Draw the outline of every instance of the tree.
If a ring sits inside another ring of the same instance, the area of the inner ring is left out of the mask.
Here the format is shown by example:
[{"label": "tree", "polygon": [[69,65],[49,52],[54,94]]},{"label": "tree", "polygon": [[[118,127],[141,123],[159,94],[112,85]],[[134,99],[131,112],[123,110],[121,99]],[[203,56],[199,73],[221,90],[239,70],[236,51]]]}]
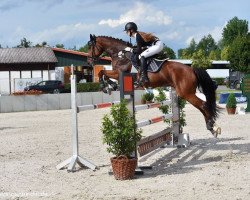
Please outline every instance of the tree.
[{"label": "tree", "polygon": [[88,44],[83,45],[85,46],[79,48],[80,53],[81,52],[83,52],[87,53],[88,51]]},{"label": "tree", "polygon": [[189,46],[187,48],[183,49],[179,49],[178,52],[178,57],[182,59],[189,59],[191,58],[193,54],[196,50],[197,45],[194,39],[193,38],[190,42]]},{"label": "tree", "polygon": [[43,41],[40,45],[39,43],[34,46],[36,47],[44,47],[48,46],[48,45],[46,41]]},{"label": "tree", "polygon": [[26,38],[22,38],[24,39],[21,39],[21,43],[18,45],[17,46],[17,47],[22,48],[27,48],[31,47],[32,43],[33,42],[28,41]]},{"label": "tree", "polygon": [[188,49],[188,54],[191,55],[196,51],[197,45],[193,37],[192,40],[190,42]]},{"label": "tree", "polygon": [[205,69],[210,67],[211,65],[211,61],[206,57],[205,52],[204,50],[200,49],[194,53],[192,57],[192,67],[202,68],[206,68]]},{"label": "tree", "polygon": [[228,60],[229,48],[229,46],[225,46],[221,51],[221,59],[224,60]]},{"label": "tree", "polygon": [[167,55],[168,58],[172,59],[176,59],[176,55],[174,51],[172,51],[174,50],[169,47],[165,46],[163,49],[163,50]]},{"label": "tree", "polygon": [[62,44],[56,44],[56,48],[60,48],[64,49],[64,45]]},{"label": "tree", "polygon": [[208,58],[211,60],[221,60],[221,50],[219,49],[215,49],[217,50],[212,50],[209,54]]},{"label": "tree", "polygon": [[247,34],[249,35],[243,37],[239,35],[238,36],[233,42],[230,46],[228,54],[228,56],[231,66],[232,69],[236,71],[246,72],[250,72],[250,34]]},{"label": "tree", "polygon": [[205,55],[208,56],[209,56],[209,55],[212,50],[216,50],[218,48],[215,41],[211,35],[212,34],[208,34],[208,36],[204,36],[200,41],[197,46],[197,50],[201,49],[204,50]]},{"label": "tree", "polygon": [[222,35],[223,37],[223,43],[224,45],[228,45],[232,44],[233,40],[237,38],[239,36],[246,36],[248,32],[248,21],[244,20],[241,20],[236,17],[234,17],[227,23],[226,27],[224,27]]},{"label": "tree", "polygon": [[192,57],[192,53],[191,55],[189,51],[186,47],[186,49],[182,49],[181,53],[179,57],[182,59],[190,59]]}]

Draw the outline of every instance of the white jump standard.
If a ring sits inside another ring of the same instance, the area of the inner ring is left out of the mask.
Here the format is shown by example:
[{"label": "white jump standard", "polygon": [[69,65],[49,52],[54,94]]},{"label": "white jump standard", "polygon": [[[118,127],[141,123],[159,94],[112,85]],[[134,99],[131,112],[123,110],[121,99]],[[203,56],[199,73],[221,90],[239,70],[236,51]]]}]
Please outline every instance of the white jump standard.
[{"label": "white jump standard", "polygon": [[76,163],[80,165],[81,167],[85,166],[93,170],[94,170],[98,167],[92,163],[84,158],[83,158],[79,156],[78,139],[78,124],[77,113],[76,94],[77,90],[76,89],[76,76],[74,73],[74,69],[73,65],[71,65],[71,69],[72,73],[71,78],[71,102],[72,122],[72,139],[73,153],[72,157],[68,158],[68,159],[61,163],[56,167],[58,170],[63,168],[68,165],[69,165],[67,170],[73,172],[71,171],[75,171],[75,167]]}]

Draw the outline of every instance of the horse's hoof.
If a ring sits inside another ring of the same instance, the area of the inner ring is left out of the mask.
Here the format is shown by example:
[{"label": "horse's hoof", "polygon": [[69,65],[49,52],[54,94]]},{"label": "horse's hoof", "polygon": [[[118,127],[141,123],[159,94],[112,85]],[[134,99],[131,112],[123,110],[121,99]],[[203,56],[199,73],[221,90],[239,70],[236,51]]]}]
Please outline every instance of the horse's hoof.
[{"label": "horse's hoof", "polygon": [[214,126],[212,131],[212,135],[213,134],[215,138],[217,138],[219,134],[220,136],[221,132],[221,128],[216,126]]},{"label": "horse's hoof", "polygon": [[108,93],[108,90],[105,88],[104,88],[101,90],[105,93]]}]

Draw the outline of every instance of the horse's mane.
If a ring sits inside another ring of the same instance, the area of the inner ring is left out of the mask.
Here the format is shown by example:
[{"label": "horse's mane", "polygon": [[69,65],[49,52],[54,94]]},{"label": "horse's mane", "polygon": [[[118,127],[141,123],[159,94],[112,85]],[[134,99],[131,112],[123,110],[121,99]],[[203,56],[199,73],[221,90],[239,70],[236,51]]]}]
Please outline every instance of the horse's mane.
[{"label": "horse's mane", "polygon": [[105,38],[113,40],[117,42],[123,43],[123,44],[128,46],[132,46],[132,44],[121,39],[116,38],[109,36],[95,36],[101,38]]}]

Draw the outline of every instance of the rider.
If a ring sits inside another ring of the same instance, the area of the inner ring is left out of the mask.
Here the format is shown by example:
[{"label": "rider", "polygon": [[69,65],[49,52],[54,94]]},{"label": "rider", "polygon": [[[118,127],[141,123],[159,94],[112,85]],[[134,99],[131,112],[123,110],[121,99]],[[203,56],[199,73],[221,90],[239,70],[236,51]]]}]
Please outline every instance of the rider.
[{"label": "rider", "polygon": [[147,58],[159,53],[163,50],[163,43],[157,37],[150,33],[140,32],[138,30],[137,25],[133,22],[128,22],[125,26],[125,30],[129,37],[135,37],[136,39],[137,47],[134,49],[129,48],[131,47],[126,47],[125,49],[126,51],[130,51],[136,54],[136,58],[140,60],[140,67],[141,75],[140,82],[148,83],[149,81],[147,74],[147,64],[146,60]]}]

